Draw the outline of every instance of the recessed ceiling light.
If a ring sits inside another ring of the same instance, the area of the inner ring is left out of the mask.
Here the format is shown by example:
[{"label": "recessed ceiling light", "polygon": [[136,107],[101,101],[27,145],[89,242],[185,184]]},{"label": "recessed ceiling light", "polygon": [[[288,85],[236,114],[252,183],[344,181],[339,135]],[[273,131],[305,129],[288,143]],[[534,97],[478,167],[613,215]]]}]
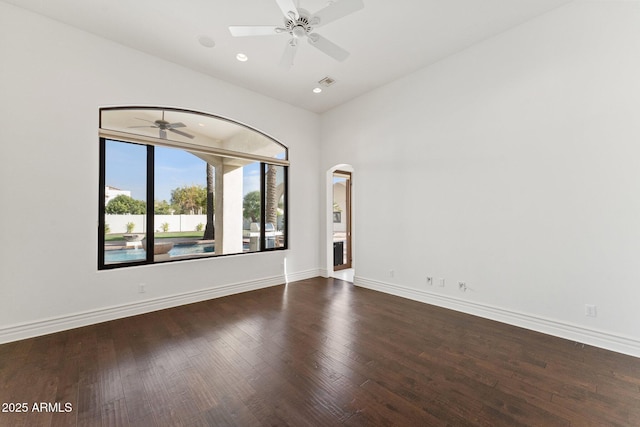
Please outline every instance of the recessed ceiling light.
[{"label": "recessed ceiling light", "polygon": [[248,59],[247,55],[246,55],[242,53],[238,53],[236,56],[237,61],[246,62]]},{"label": "recessed ceiling light", "polygon": [[211,37],[204,35],[203,35],[198,38],[200,44],[205,47],[210,48],[214,47],[215,46],[215,42]]},{"label": "recessed ceiling light", "polygon": [[317,87],[313,89],[313,92],[317,94],[322,92],[322,89],[318,87]]}]

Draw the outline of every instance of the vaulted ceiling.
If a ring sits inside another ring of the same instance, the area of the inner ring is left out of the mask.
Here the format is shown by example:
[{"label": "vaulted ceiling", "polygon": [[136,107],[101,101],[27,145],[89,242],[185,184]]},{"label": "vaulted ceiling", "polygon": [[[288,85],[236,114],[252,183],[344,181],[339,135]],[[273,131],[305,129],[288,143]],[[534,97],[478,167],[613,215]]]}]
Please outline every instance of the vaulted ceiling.
[{"label": "vaulted ceiling", "polygon": [[[113,41],[314,112],[323,112],[371,90],[433,63],[571,1],[571,0],[364,0],[364,8],[317,29],[317,33],[351,53],[346,60],[339,62],[305,42],[299,43],[293,66],[287,69],[280,66],[281,57],[291,36],[285,33],[258,37],[233,37],[228,28],[232,25],[284,25],[284,16],[276,0],[55,0],[3,0],[7,3],[27,9]],[[295,5],[313,13],[334,2],[323,0],[294,0]],[[325,77],[331,77],[336,82],[328,87],[321,87],[318,82]],[[246,54],[248,60],[242,63],[235,58],[238,53]],[[324,89],[320,94],[311,91],[318,86]]]}]

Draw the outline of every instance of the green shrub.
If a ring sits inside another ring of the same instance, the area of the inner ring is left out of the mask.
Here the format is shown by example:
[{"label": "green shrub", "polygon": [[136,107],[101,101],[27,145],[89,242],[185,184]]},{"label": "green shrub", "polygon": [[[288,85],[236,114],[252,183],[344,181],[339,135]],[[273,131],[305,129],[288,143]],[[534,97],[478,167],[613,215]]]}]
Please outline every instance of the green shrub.
[{"label": "green shrub", "polygon": [[200,223],[196,225],[195,231],[202,231],[204,228],[204,224]]},{"label": "green shrub", "polygon": [[131,222],[128,222],[126,225],[127,234],[128,233],[132,233],[135,227],[135,223]]}]

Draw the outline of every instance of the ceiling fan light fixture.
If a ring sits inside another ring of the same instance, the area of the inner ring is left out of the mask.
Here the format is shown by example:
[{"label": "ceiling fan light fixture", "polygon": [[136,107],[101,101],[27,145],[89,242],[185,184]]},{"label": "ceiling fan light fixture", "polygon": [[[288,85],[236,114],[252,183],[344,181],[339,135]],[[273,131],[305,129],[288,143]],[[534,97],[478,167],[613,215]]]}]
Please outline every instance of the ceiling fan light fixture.
[{"label": "ceiling fan light fixture", "polygon": [[300,25],[297,25],[292,28],[291,33],[294,37],[298,38],[302,38],[303,37],[307,34],[305,29],[304,27]]}]

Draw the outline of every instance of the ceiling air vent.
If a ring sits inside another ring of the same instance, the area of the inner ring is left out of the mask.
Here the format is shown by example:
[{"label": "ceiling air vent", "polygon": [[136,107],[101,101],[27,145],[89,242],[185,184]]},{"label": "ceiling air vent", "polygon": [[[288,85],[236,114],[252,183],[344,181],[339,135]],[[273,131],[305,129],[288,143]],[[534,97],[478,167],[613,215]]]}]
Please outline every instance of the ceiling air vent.
[{"label": "ceiling air vent", "polygon": [[335,83],[335,80],[332,78],[327,76],[319,81],[319,84],[325,87],[328,87]]}]

